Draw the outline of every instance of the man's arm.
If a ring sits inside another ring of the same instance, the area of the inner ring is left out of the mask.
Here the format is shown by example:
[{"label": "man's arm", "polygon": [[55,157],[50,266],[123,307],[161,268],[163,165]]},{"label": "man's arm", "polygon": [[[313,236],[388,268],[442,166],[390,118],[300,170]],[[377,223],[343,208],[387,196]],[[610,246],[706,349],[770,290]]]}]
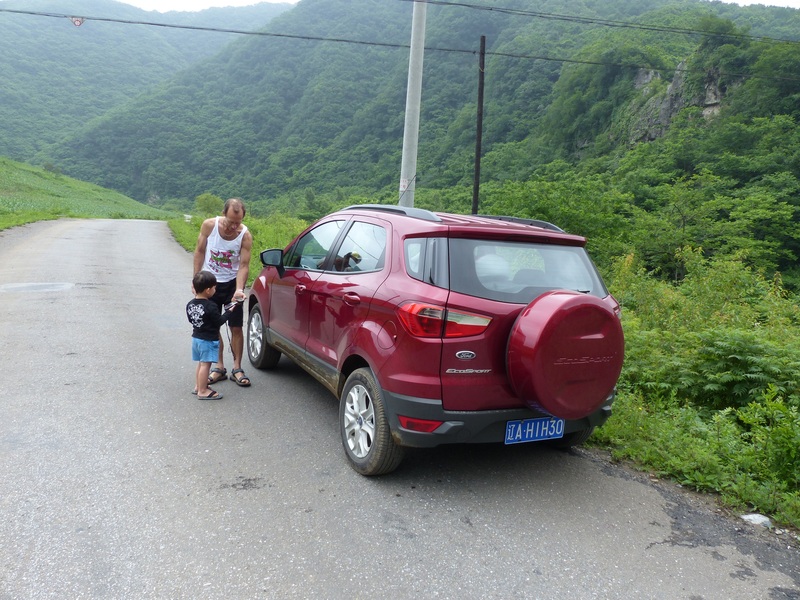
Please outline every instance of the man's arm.
[{"label": "man's arm", "polygon": [[208,238],[211,234],[214,222],[214,219],[207,219],[202,223],[193,256],[193,265],[194,269],[193,274],[195,274],[202,270],[203,266]]},{"label": "man's arm", "polygon": [[[243,237],[240,255],[240,260],[239,267],[236,278],[236,286],[237,290],[234,296],[235,296],[246,287],[249,274],[249,265],[251,257],[253,240],[250,232],[248,229]],[[240,298],[244,298],[243,292]]]}]

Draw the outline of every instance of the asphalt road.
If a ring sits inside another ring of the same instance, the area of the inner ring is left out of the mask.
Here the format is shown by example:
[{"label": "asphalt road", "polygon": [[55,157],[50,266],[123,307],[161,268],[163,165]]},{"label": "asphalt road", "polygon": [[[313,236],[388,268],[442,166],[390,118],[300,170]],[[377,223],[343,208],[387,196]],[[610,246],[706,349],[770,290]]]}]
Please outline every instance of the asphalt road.
[{"label": "asphalt road", "polygon": [[190,357],[190,328],[183,310],[190,297],[191,255],[177,245],[162,222],[107,220],[59,220],[0,231],[0,599],[51,598],[405,598],[748,599],[800,598],[800,553],[787,539],[722,514],[673,484],[651,481],[588,451],[562,452],[540,447],[467,446],[412,453],[397,473],[366,479],[348,468],[338,437],[336,400],[288,360],[271,373],[247,369],[254,386],[245,390],[227,381],[215,387],[226,396],[221,402],[200,401],[190,394],[195,369]]}]

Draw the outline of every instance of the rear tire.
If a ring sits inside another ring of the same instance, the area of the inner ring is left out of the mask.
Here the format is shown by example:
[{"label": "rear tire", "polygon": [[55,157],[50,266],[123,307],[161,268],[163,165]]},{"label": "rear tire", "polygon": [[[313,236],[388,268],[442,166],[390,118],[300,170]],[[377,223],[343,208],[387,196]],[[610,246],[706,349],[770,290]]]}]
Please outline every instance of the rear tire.
[{"label": "rear tire", "polygon": [[596,427],[589,427],[589,428],[565,434],[562,438],[558,439],[552,441],[551,445],[557,448],[561,448],[565,449],[581,445],[587,441],[594,431]]},{"label": "rear tire", "polygon": [[401,464],[405,450],[394,442],[388,422],[382,393],[371,371],[367,368],[356,369],[348,378],[341,394],[339,414],[340,432],[345,453],[353,469],[365,476],[373,476],[386,474],[395,470]]},{"label": "rear tire", "polygon": [[266,340],[266,329],[259,305],[255,304],[249,309],[249,313],[246,339],[247,345],[248,358],[253,366],[259,369],[272,369],[276,367],[281,356],[281,352],[268,344]]}]

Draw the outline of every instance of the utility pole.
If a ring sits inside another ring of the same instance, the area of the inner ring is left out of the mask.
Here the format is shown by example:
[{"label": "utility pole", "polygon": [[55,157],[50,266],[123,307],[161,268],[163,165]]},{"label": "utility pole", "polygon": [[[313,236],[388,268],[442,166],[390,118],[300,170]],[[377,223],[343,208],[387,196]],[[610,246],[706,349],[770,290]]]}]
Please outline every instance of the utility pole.
[{"label": "utility pole", "polygon": [[405,120],[399,193],[399,206],[413,207],[416,176],[416,167],[420,112],[424,46],[427,2],[415,0],[413,7],[411,42],[409,65]]},{"label": "utility pole", "polygon": [[479,75],[476,135],[476,142],[473,193],[472,208],[472,215],[478,214],[481,162],[483,118],[484,90],[485,62],[486,40],[486,36],[481,36],[480,41]]}]

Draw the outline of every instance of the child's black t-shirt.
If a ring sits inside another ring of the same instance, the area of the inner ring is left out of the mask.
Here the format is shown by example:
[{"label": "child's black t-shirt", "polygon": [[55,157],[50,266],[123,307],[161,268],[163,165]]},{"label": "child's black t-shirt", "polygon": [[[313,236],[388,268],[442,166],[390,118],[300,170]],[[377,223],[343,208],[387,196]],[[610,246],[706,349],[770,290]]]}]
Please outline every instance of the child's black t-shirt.
[{"label": "child's black t-shirt", "polygon": [[220,313],[217,304],[208,299],[201,299],[195,298],[188,302],[186,309],[187,317],[193,328],[192,337],[212,341],[217,340],[219,336],[219,329],[221,325],[227,321],[231,314],[230,312]]}]

